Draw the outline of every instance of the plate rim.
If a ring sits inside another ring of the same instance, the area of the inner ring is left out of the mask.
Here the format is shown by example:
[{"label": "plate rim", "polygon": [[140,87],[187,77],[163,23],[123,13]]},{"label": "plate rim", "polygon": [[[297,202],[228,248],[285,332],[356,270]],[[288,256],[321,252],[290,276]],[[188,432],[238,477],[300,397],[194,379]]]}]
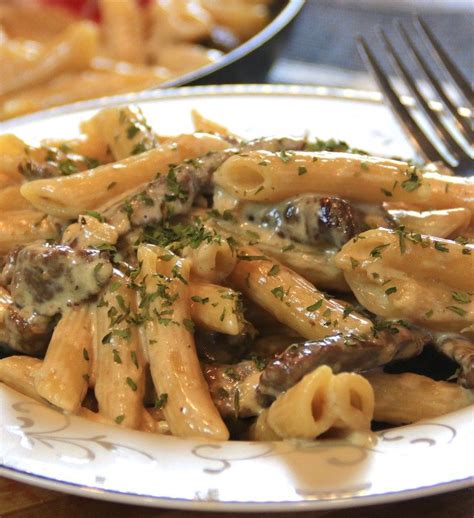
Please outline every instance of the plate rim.
[{"label": "plate rim", "polygon": [[111,489],[104,489],[58,480],[44,476],[25,472],[2,464],[0,468],[0,476],[20,482],[70,495],[115,503],[151,507],[162,507],[167,509],[221,512],[258,512],[319,511],[324,510],[357,508],[397,502],[432,496],[458,490],[474,487],[474,476],[467,477],[437,484],[373,495],[355,495],[345,498],[293,501],[267,502],[251,502],[194,500],[182,498],[164,497],[123,492]]},{"label": "plate rim", "polygon": [[315,85],[265,84],[250,83],[248,84],[233,84],[178,87],[143,91],[104,97],[72,103],[5,120],[0,122],[0,131],[9,130],[21,125],[36,122],[46,118],[53,118],[85,111],[132,103],[179,99],[184,98],[216,96],[271,96],[312,97],[343,100],[383,105],[383,95],[377,91]]},{"label": "plate rim", "polygon": [[[256,512],[264,510],[270,512],[301,511],[345,508],[374,505],[418,498],[474,486],[474,477],[471,476],[430,485],[370,495],[355,495],[330,499],[272,502],[244,502],[195,500],[187,498],[162,497],[100,488],[56,479],[7,466],[1,461],[0,466],[0,476],[52,490],[60,491],[69,494],[118,503],[186,510]],[[5,123],[12,128],[25,124],[39,122],[43,117],[51,118],[114,105],[136,102],[148,102],[198,97],[227,96],[276,96],[317,98],[346,100],[352,102],[383,104],[381,95],[377,92],[340,88],[298,85],[266,85],[250,84],[248,85],[217,85],[177,88],[129,94],[81,102],[9,120]],[[0,133],[5,128],[4,124],[0,124]]]}]

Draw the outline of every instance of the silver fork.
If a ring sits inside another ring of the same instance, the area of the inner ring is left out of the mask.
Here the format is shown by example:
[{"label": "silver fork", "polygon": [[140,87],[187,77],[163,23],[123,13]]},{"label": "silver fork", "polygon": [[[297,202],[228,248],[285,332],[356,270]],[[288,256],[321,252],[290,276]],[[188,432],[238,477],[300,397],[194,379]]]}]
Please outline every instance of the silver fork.
[{"label": "silver fork", "polygon": [[[357,42],[359,51],[369,70],[373,75],[386,99],[392,108],[402,126],[418,150],[428,161],[444,163],[459,175],[474,175],[474,160],[453,135],[440,116],[439,110],[433,110],[406,66],[383,30],[378,27],[378,33],[384,45],[393,67],[410,91],[431,124],[441,142],[451,156],[455,158],[456,164],[437,146],[435,141],[417,122],[400,98],[374,54],[363,37],[358,35]],[[415,45],[413,38],[400,22],[396,22],[396,26],[412,55],[445,108],[451,114],[458,132],[471,148],[473,135],[470,118],[463,115],[447,94],[426,59]],[[444,68],[451,78],[451,83],[464,99],[471,111],[473,93],[468,83],[449,57],[424,21],[416,16],[415,24],[419,32],[429,44],[430,53]]]}]

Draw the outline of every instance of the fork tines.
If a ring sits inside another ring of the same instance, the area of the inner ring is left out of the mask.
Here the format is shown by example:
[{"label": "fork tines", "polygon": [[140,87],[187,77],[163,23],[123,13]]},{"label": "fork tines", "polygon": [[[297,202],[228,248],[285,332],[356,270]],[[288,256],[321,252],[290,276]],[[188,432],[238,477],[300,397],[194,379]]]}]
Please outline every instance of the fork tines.
[{"label": "fork tines", "polygon": [[[360,53],[377,82],[382,92],[394,111],[399,120],[413,142],[424,157],[430,161],[441,161],[461,174],[474,170],[474,161],[454,136],[441,118],[439,110],[433,110],[397,51],[383,30],[378,27],[378,33],[393,66],[400,78],[405,84],[433,127],[439,139],[444,145],[447,150],[457,161],[457,166],[453,167],[449,159],[440,150],[430,135],[419,125],[403,102],[372,51],[363,37],[359,36],[357,40]],[[396,22],[396,27],[414,59],[423,72],[429,83],[446,109],[453,117],[460,135],[471,145],[473,136],[469,118],[461,114],[458,108],[448,95],[425,58],[416,46],[410,32],[405,29],[400,22]],[[431,53],[436,55],[438,59],[449,73],[451,82],[462,95],[469,105],[472,99],[472,92],[467,82],[423,21],[418,17],[415,21],[420,33],[428,40],[431,47]]]}]

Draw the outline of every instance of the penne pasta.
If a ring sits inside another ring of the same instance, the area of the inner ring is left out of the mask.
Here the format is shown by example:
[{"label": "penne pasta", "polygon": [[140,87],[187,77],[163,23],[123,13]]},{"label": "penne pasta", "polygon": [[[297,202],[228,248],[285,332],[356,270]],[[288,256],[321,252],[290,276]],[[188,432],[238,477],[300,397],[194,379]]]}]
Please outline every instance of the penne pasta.
[{"label": "penne pasta", "polygon": [[352,373],[345,373],[334,375],[329,367],[322,366],[306,376],[298,383],[277,399],[273,404],[258,417],[253,433],[257,440],[275,440],[279,438],[290,438],[313,439],[333,429],[343,430],[347,433],[353,431],[369,431],[374,409],[374,395],[371,386],[362,376]]},{"label": "penne pasta", "polygon": [[[363,155],[329,152],[300,152],[272,153],[265,151],[252,151],[244,155],[236,155],[230,158],[219,168],[215,175],[215,180],[218,185],[240,199],[255,201],[276,202],[306,192],[340,196],[362,202],[381,203],[388,200],[392,202],[404,202],[422,208],[430,209],[467,208],[474,214],[474,183],[473,179],[439,175],[435,173],[422,173],[406,163]],[[364,189],[358,188],[363,183]]]},{"label": "penne pasta", "polygon": [[51,215],[67,218],[73,218],[88,210],[97,208],[155,178],[158,173],[167,174],[169,164],[178,163],[186,159],[200,156],[210,149],[216,151],[230,146],[219,137],[205,134],[180,135],[174,143],[167,144],[116,163],[103,165],[91,170],[65,177],[42,180],[38,180],[24,184],[21,190],[22,195],[37,208]]},{"label": "penne pasta", "polygon": [[129,316],[135,312],[135,294],[126,286],[126,280],[121,277],[116,276],[98,304],[96,337],[98,341],[94,350],[96,354],[95,393],[98,403],[100,414],[126,427],[137,429],[141,426],[143,415],[143,399],[145,386],[144,367],[144,361],[142,357],[137,328],[129,323]]},{"label": "penne pasta", "polygon": [[465,208],[460,207],[451,209],[426,211],[422,212],[399,209],[389,210],[390,215],[401,225],[413,232],[444,238],[452,238],[463,234],[470,224],[472,216],[470,210]]},{"label": "penne pasta", "polygon": [[108,55],[118,60],[127,61],[133,63],[144,63],[142,23],[136,0],[99,0],[99,7],[101,11],[105,45]]},{"label": "penne pasta", "polygon": [[40,367],[36,372],[34,378],[34,385],[38,394],[47,401],[69,413],[77,413],[88,388],[92,337],[88,304],[77,308],[72,308],[64,314],[56,326],[44,359]]},{"label": "penne pasta", "polygon": [[202,243],[197,248],[187,247],[183,250],[183,256],[189,258],[192,262],[191,272],[195,276],[200,279],[212,282],[220,282],[227,278],[234,268],[237,261],[234,251],[225,239],[220,242]]},{"label": "penne pasta", "polygon": [[31,398],[41,401],[41,398],[38,394],[35,387],[35,375],[41,364],[41,360],[32,357],[24,356],[11,356],[6,358],[0,359],[0,381],[6,384],[15,390]]},{"label": "penne pasta", "polygon": [[327,298],[305,279],[276,261],[265,256],[256,248],[246,247],[239,250],[237,264],[229,279],[232,285],[241,291],[252,300],[263,307],[279,321],[294,330],[300,335],[309,339],[319,339],[336,332],[364,334],[371,332],[372,325],[369,320],[353,312],[344,312],[346,306],[333,299]]},{"label": "penne pasta", "polygon": [[[18,52],[15,52],[16,61],[10,64],[13,50],[8,42],[0,46],[0,73],[2,80],[0,87],[0,96],[16,91],[24,87],[35,86],[53,77],[58,74],[87,68],[90,60],[97,52],[98,38],[97,30],[93,23],[82,21],[70,27],[51,45],[43,46],[32,60],[31,53],[24,52],[23,59],[19,60]],[[31,46],[31,42],[24,42],[25,46]],[[18,75],[18,68],[22,69],[22,73]],[[4,54],[10,50],[9,55]]]},{"label": "penne pasta", "polygon": [[230,335],[238,335],[243,331],[245,322],[240,294],[229,288],[225,288],[217,285],[202,283],[194,281],[189,285],[190,307],[191,320],[197,325],[209,330]]},{"label": "penne pasta", "polygon": [[108,147],[115,161],[121,160],[136,154],[137,149],[143,152],[155,148],[157,144],[156,138],[151,129],[148,125],[141,111],[136,108],[130,107],[122,107],[120,108],[109,108],[100,111],[92,118],[81,125],[81,129],[86,133],[97,135],[100,139],[104,140],[104,145]]},{"label": "penne pasta", "polygon": [[18,247],[29,243],[39,239],[56,239],[58,236],[58,230],[52,221],[44,214],[40,212],[32,210],[11,210],[0,213],[0,254],[4,255]]},{"label": "penne pasta", "polygon": [[[193,326],[190,318],[188,285],[189,273],[189,262],[176,258],[166,261],[157,258],[167,254],[166,250],[144,245],[138,249],[138,259],[142,262],[141,273],[144,277],[146,290],[141,299],[141,306],[145,307],[149,304],[151,319],[146,322],[147,347],[152,378],[159,397],[166,393],[166,403],[163,408],[163,412],[172,433],[181,437],[205,437],[218,440],[228,439],[228,432],[212,401],[197,358],[192,332]],[[159,294],[154,299],[150,296],[154,293]]]},{"label": "penne pasta", "polygon": [[[365,155],[342,142],[289,138],[260,138],[245,142],[222,126],[193,112],[194,125],[208,133],[157,136],[138,108],[117,106],[105,109],[80,125],[80,138],[44,140],[32,147],[13,135],[0,135],[0,355],[26,354],[0,359],[0,381],[35,399],[98,423],[188,439],[225,440],[343,439],[365,447],[375,436],[369,432],[372,419],[402,425],[457,410],[474,403],[474,245],[471,241],[474,192],[472,180],[437,174],[404,162]],[[166,28],[179,26],[187,45],[194,45],[200,30],[207,30],[206,0],[160,0],[148,5],[127,25],[127,13],[139,13],[134,0],[102,1],[109,45],[132,55],[141,45],[135,37],[146,38],[136,25],[144,23],[161,46],[145,57],[182,44]],[[386,374],[380,370],[398,360],[410,360],[410,370],[438,368],[430,359],[432,353],[443,368],[443,359],[457,364],[457,385],[410,373]],[[229,13],[246,10],[240,23],[268,10],[269,2],[232,0],[223,8]],[[112,58],[95,58],[85,73],[115,73]],[[174,13],[161,35],[153,23]],[[125,75],[147,67],[127,64]],[[83,72],[70,72],[69,80],[57,79],[63,86]],[[311,148],[324,151],[296,151]]]},{"label": "penne pasta", "polygon": [[399,230],[377,229],[360,234],[359,238],[346,244],[336,258],[336,263],[343,271],[348,283],[361,304],[376,314],[387,317],[408,319],[433,329],[459,331],[469,326],[474,320],[474,305],[470,293],[474,292],[474,263],[473,246]]},{"label": "penne pasta", "polygon": [[455,384],[434,380],[425,376],[411,373],[395,374],[388,374],[382,372],[364,374],[365,378],[369,381],[374,391],[375,399],[374,416],[375,420],[398,425],[411,423],[423,419],[430,419],[468,406],[474,403],[474,394],[472,390],[466,389]]}]

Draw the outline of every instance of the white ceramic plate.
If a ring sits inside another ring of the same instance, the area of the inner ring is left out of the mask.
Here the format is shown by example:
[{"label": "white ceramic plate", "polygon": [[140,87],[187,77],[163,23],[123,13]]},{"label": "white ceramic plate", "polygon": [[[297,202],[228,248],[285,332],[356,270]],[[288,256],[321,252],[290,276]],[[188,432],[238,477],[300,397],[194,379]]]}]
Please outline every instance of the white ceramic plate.
[{"label": "white ceramic plate", "polygon": [[[37,485],[89,497],[146,505],[201,510],[262,510],[323,509],[373,504],[422,496],[465,487],[472,483],[474,426],[472,407],[433,420],[380,433],[377,444],[371,448],[320,442],[253,443],[249,442],[208,443],[149,434],[96,424],[77,417],[69,417],[31,400],[0,384],[0,475]],[[105,104],[138,101],[154,128],[165,133],[191,130],[190,110],[194,108],[228,126],[237,133],[250,137],[275,134],[300,135],[307,131],[322,138],[335,137],[349,141],[352,145],[383,154],[409,156],[414,154],[387,109],[371,94],[304,87],[237,86],[189,88],[82,104],[16,120],[0,126],[0,130],[13,131],[21,137],[35,141],[45,137],[71,137],[77,133],[79,122]]]}]

